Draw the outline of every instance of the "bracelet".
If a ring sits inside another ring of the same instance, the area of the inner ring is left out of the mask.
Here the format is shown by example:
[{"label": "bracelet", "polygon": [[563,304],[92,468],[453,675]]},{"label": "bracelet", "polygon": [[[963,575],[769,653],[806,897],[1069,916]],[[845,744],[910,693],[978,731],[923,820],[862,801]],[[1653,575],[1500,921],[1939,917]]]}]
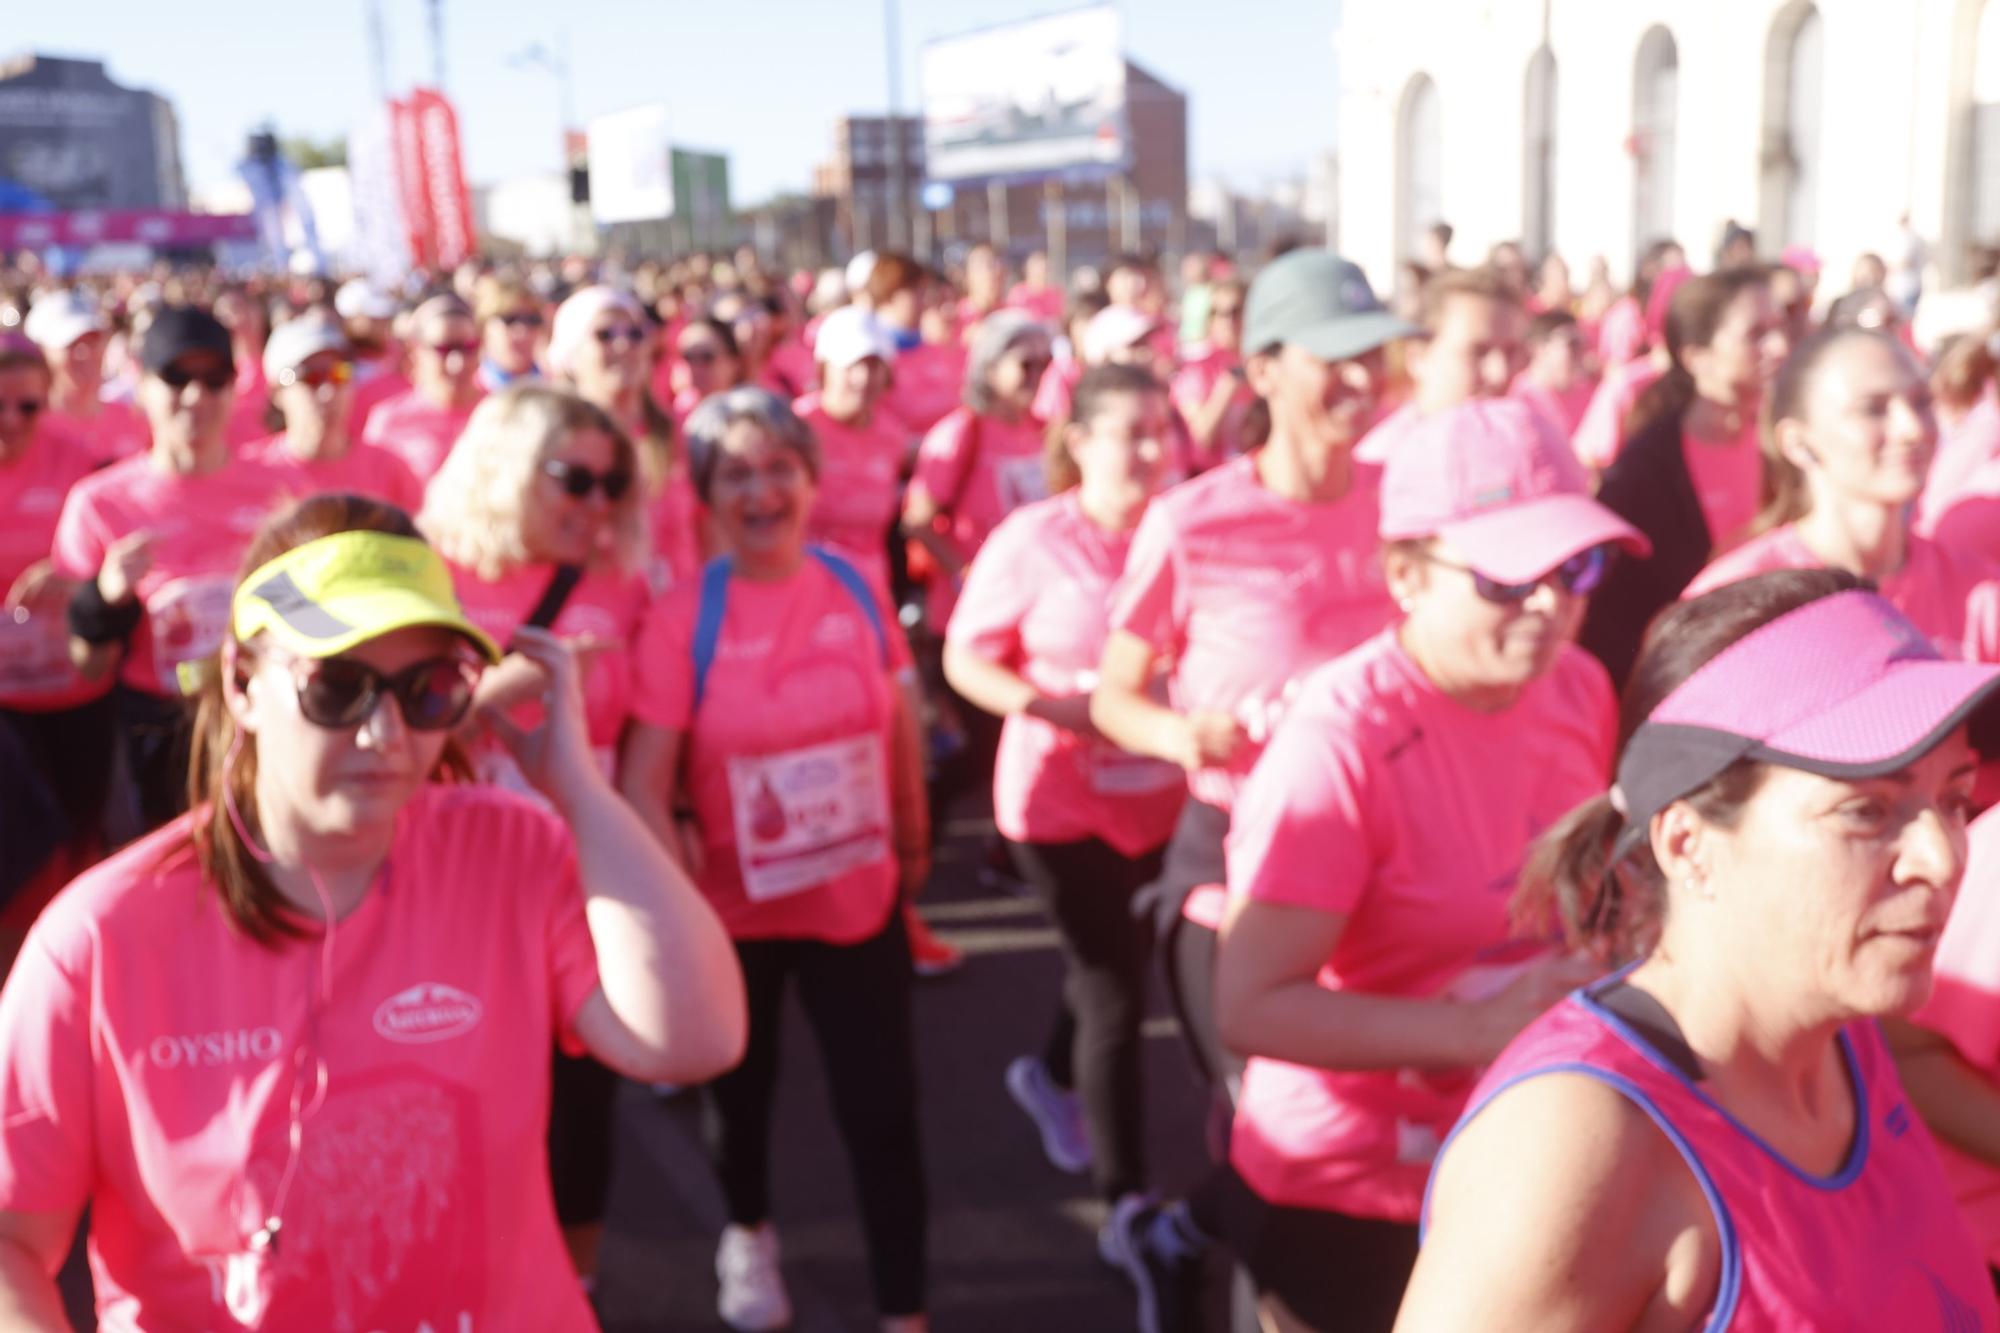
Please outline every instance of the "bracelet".
[{"label": "bracelet", "polygon": [[71,598],[67,616],[70,633],[87,644],[98,646],[122,642],[130,636],[144,615],[144,606],[136,596],[126,603],[114,606],[105,601],[95,579],[85,581]]}]

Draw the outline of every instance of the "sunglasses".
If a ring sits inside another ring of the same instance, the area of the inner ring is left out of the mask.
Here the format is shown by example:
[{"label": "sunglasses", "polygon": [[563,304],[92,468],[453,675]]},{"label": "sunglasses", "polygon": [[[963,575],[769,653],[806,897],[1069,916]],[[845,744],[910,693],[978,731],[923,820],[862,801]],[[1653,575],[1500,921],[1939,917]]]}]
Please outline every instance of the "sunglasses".
[{"label": "sunglasses", "polygon": [[210,391],[218,391],[231,387],[235,381],[234,371],[226,367],[217,367],[204,374],[193,371],[178,364],[170,364],[155,372],[158,378],[171,389],[178,392],[197,382]]},{"label": "sunglasses", "polygon": [[353,362],[343,359],[317,369],[298,368],[282,371],[277,380],[282,387],[300,384],[316,389],[332,385],[346,384],[352,380],[354,372]]},{"label": "sunglasses", "polygon": [[642,344],[646,338],[646,331],[635,325],[623,325],[594,330],[592,335],[600,345],[609,346],[619,342],[625,342],[634,345]]},{"label": "sunglasses", "polygon": [[1430,563],[1465,573],[1472,577],[1476,591],[1483,600],[1500,605],[1517,604],[1526,600],[1543,584],[1552,582],[1569,594],[1586,595],[1594,591],[1601,583],[1609,564],[1609,549],[1599,544],[1565,560],[1540,578],[1525,583],[1513,584],[1499,582],[1468,566],[1447,561],[1434,556],[1424,557]]},{"label": "sunglasses", "polygon": [[516,311],[496,316],[502,323],[510,327],[523,328],[538,328],[544,326],[544,317],[537,311]]},{"label": "sunglasses", "polygon": [[456,726],[470,710],[477,680],[476,669],[462,657],[443,657],[423,660],[391,675],[352,658],[335,657],[292,663],[301,714],[312,724],[333,730],[357,727],[372,715],[385,693],[396,697],[405,725],[415,731],[440,731]]},{"label": "sunglasses", "polygon": [[455,353],[467,356],[475,355],[479,351],[480,343],[476,340],[434,343],[428,344],[431,351],[442,359]]},{"label": "sunglasses", "polygon": [[585,500],[596,490],[601,489],[607,501],[615,503],[629,490],[633,480],[631,472],[614,468],[600,474],[585,466],[561,460],[551,460],[542,464],[542,472],[557,480],[566,494],[573,499]]},{"label": "sunglasses", "polygon": [[0,412],[10,408],[25,418],[33,419],[47,406],[43,400],[33,399],[18,399],[12,400],[0,399]]}]

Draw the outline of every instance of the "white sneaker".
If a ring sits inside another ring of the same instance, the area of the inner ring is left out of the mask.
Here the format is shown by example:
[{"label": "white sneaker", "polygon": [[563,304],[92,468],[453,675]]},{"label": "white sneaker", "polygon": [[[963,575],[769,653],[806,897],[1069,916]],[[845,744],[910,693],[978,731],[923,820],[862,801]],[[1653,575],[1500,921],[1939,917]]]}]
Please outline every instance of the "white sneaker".
[{"label": "white sneaker", "polygon": [[1040,1132],[1045,1157],[1058,1169],[1071,1174],[1087,1173],[1093,1162],[1093,1151],[1079,1096],[1056,1085],[1044,1061],[1035,1056],[1022,1056],[1009,1063],[1005,1083],[1013,1099],[1031,1117]]},{"label": "white sneaker", "polygon": [[738,1333],[767,1333],[789,1327],[794,1315],[779,1267],[779,1246],[774,1228],[768,1223],[753,1229],[730,1224],[723,1232],[716,1256],[716,1271],[720,1283],[717,1309],[723,1322]]}]

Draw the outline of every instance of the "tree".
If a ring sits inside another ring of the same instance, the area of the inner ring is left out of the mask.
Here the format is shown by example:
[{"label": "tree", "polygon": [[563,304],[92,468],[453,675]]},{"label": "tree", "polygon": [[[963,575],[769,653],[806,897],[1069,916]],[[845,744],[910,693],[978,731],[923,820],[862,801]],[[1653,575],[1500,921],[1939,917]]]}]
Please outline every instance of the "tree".
[{"label": "tree", "polygon": [[295,164],[301,171],[327,167],[345,167],[347,163],[347,142],[341,138],[331,138],[321,141],[302,136],[282,138],[280,145],[284,156]]}]

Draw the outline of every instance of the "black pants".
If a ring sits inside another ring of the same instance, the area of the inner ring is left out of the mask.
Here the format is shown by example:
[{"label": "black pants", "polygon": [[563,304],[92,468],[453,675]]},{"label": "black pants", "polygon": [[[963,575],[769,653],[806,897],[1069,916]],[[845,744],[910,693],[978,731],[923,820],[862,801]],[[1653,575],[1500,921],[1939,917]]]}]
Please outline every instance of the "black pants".
[{"label": "black pants", "polygon": [[1280,1302],[1293,1316],[1318,1333],[1390,1333],[1419,1251],[1419,1230],[1414,1224],[1351,1216],[1337,1212],[1273,1204],[1261,1198],[1234,1171],[1224,1168],[1204,1184],[1205,1203],[1214,1210],[1212,1217],[1197,1217],[1198,1223],[1214,1226],[1250,1275],[1261,1299]]},{"label": "black pants", "polygon": [[1044,1058],[1058,1083],[1080,1091],[1092,1143],[1094,1184],[1107,1202],[1145,1188],[1141,1039],[1151,942],[1149,927],[1133,916],[1132,901],[1138,890],[1158,876],[1162,851],[1132,859],[1095,838],[1059,844],[1009,842],[1010,850],[1024,880],[1035,890],[1057,925],[1065,964],[1064,1002],[1054,1023]]},{"label": "black pants", "polygon": [[143,831],[152,831],[186,811],[192,713],[186,701],[140,692],[120,683],[113,692],[120,741],[124,747],[136,792]]},{"label": "black pants", "polygon": [[552,1089],[548,1144],[551,1179],[558,1220],[565,1228],[604,1222],[612,1162],[613,1120],[618,1076],[591,1056],[573,1057],[559,1050],[553,1053]]},{"label": "black pants", "polygon": [[900,911],[895,911],[879,934],[857,944],[843,946],[812,940],[739,940],[736,945],[746,984],[749,1018],[748,1048],[741,1064],[708,1086],[706,1126],[732,1223],[748,1227],[770,1218],[769,1147],[772,1107],[778,1071],[782,1002],[786,980],[795,976],[806,1017],[818,1042],[837,1125],[847,1150],[861,1210],[876,1304],[884,1316],[912,1315],[925,1309],[927,1201],[920,1146],[908,945]]},{"label": "black pants", "polygon": [[0,749],[0,792],[6,793],[6,811],[0,814],[0,905],[38,872],[59,849],[90,844],[101,833],[109,787],[115,731],[112,699],[108,695],[74,708],[41,712],[0,709],[0,731],[6,734]]}]

